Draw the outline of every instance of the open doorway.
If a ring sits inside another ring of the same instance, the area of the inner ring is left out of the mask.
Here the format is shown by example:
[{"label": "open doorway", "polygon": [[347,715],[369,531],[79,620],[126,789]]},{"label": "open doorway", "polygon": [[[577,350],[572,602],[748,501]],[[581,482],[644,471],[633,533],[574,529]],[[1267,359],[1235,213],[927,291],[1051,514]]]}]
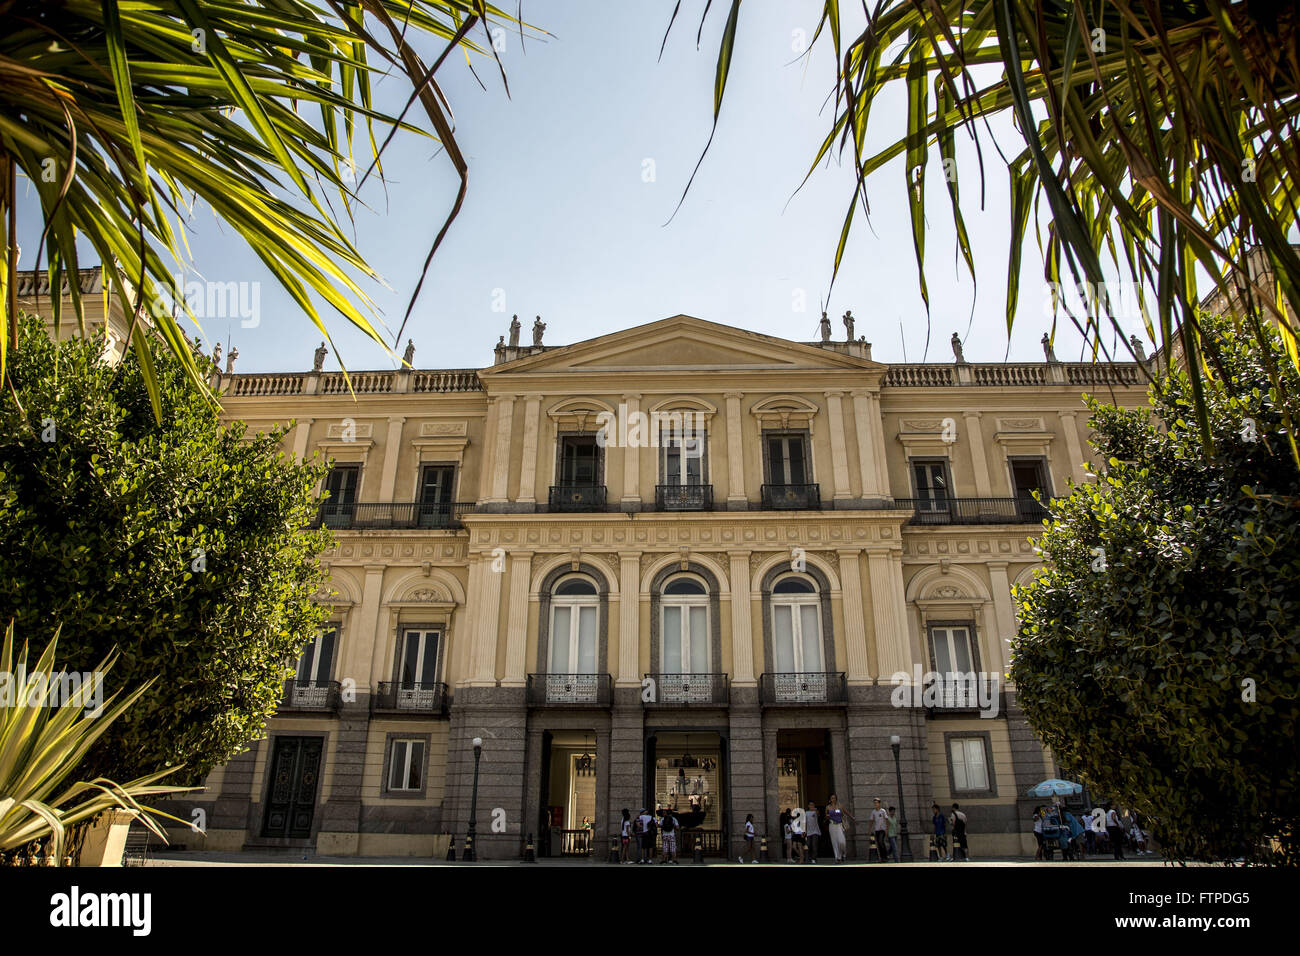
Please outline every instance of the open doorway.
[{"label": "open doorway", "polygon": [[[780,730],[777,734],[777,763],[776,772],[778,813],[782,818],[796,808],[803,808],[805,815],[810,802],[814,804],[818,815],[819,828],[825,841],[828,829],[824,815],[825,807],[834,788],[831,762],[829,732],[822,729]],[[818,855],[829,854],[829,844],[815,848]]]},{"label": "open doorway", "polygon": [[540,815],[541,831],[547,836],[543,845],[545,856],[591,856],[598,823],[596,789],[597,757],[594,732],[563,731],[544,735],[542,760],[543,772]]}]

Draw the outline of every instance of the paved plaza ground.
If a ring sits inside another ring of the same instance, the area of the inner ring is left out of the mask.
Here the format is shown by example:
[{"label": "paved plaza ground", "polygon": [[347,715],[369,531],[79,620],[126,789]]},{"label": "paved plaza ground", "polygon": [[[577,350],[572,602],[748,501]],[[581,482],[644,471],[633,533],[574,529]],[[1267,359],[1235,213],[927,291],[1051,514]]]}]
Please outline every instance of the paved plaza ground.
[{"label": "paved plaza ground", "polygon": [[[611,865],[595,859],[545,859],[534,865],[512,860],[481,861],[473,864],[408,857],[352,857],[302,856],[294,854],[241,853],[198,851],[164,851],[151,854],[146,866],[187,867],[277,866],[331,866],[376,867],[397,866],[420,867],[438,866],[459,867],[470,865],[478,867],[586,867]],[[1019,859],[1002,859],[964,863],[934,863],[924,861],[902,864],[884,864],[909,867],[1021,867],[1025,866],[1064,867],[1116,866],[1121,867],[1157,867],[1165,865],[1159,856],[1144,856],[1121,861],[1100,857],[1081,862],[1036,861],[1031,858]],[[881,866],[875,863],[852,862],[838,865],[831,861],[805,865],[826,868],[853,866]],[[739,862],[711,859],[702,865],[719,867],[740,866]],[[759,866],[793,867],[794,865],[777,861]],[[700,866],[683,859],[681,867]]]}]

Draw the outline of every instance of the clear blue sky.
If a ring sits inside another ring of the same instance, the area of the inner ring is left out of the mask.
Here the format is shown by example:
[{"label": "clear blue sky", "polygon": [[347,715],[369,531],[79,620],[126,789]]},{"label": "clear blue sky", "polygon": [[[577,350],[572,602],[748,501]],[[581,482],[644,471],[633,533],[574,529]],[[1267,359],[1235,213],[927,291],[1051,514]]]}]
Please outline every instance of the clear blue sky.
[{"label": "clear blue sky", "polygon": [[[807,59],[795,53],[799,30],[811,38],[821,0],[751,2],[742,7],[736,55],[716,137],[681,211],[667,223],[708,137],[717,44],[729,4],[714,4],[698,52],[694,41],[703,2],[685,2],[661,61],[657,55],[673,2],[603,3],[593,0],[531,0],[523,17],[553,35],[522,48],[517,33],[505,36],[508,99],[492,61],[475,61],[486,92],[453,57],[438,78],[455,111],[458,139],[471,167],[466,203],[434,262],[406,334],[416,342],[416,367],[477,367],[491,364],[493,346],[517,312],[527,332],[538,313],[547,324],[546,344],[565,344],[680,313],[797,340],[814,340],[851,184],[851,166],[822,168],[792,199],[830,123],[834,65],[825,36]],[[928,360],[950,362],[949,336],[961,331],[970,360],[1042,360],[1039,337],[1049,326],[1037,247],[1029,238],[1017,326],[1008,343],[1004,312],[1008,222],[1005,169],[986,143],[986,210],[981,213],[974,150],[962,142],[958,152],[966,214],[980,281],[977,296],[956,258],[942,173],[932,159],[927,247],[932,321]],[[859,216],[828,306],[837,339],[848,308],[881,361],[920,361],[926,346],[926,314],[919,297],[900,159],[869,182],[872,217]],[[358,213],[355,242],[392,288],[371,289],[385,322],[396,331],[430,243],[456,193],[456,176],[433,140],[406,136],[386,154],[388,189],[371,182],[363,194],[372,209]],[[261,325],[242,329],[238,320],[209,320],[203,328],[210,340],[233,341],[239,350],[238,372],[308,369],[320,337],[238,238],[207,212],[199,212],[189,226],[194,265],[209,281],[260,282]],[[349,369],[390,368],[395,361],[338,318],[324,313]],[[901,132],[903,101],[897,97],[872,111],[880,146]],[[1080,357],[1080,336],[1062,323],[1055,348],[1061,359]],[[27,249],[36,243],[36,216],[23,221]],[[399,102],[397,84],[388,83],[389,105]],[[654,163],[654,182],[642,178],[647,159]]]}]

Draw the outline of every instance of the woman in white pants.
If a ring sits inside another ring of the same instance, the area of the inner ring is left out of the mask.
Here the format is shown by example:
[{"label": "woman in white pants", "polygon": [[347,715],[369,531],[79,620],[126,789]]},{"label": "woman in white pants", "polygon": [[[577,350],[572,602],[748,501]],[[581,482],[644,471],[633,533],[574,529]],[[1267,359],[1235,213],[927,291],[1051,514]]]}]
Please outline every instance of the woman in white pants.
[{"label": "woman in white pants", "polygon": [[836,862],[842,862],[846,857],[846,840],[845,836],[849,822],[856,823],[849,811],[839,805],[836,794],[831,794],[826,809],[826,815],[828,820],[830,839]]}]

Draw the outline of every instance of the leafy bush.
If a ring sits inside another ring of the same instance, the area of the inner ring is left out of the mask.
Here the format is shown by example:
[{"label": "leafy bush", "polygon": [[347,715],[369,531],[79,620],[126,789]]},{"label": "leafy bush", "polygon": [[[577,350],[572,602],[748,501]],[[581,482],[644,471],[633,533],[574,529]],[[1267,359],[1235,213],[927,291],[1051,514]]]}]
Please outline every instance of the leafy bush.
[{"label": "leafy bush", "polygon": [[[1040,541],[1045,567],[1030,585],[1017,591],[1021,621],[1010,673],[1029,721],[1063,764],[1101,793],[1158,820],[1157,834],[1168,855],[1203,860],[1248,859],[1295,864],[1300,858],[1296,824],[1300,771],[1296,739],[1300,664],[1300,476],[1290,455],[1300,382],[1275,333],[1266,352],[1221,320],[1208,320],[1215,378],[1205,386],[1213,446],[1207,447],[1194,420],[1190,378],[1178,369],[1152,389],[1153,410],[1122,410],[1090,400],[1097,449],[1106,465],[1096,483],[1077,488],[1052,508],[1052,521]],[[1290,380],[1283,401],[1269,383],[1269,364]]]},{"label": "leafy bush", "polygon": [[[217,411],[187,385],[182,365],[163,349],[132,350],[116,368],[101,361],[102,339],[50,342],[38,320],[27,319],[10,358],[13,389],[0,396],[0,620],[13,620],[23,635],[49,637],[60,621],[59,665],[85,672],[116,649],[121,656],[114,676],[124,688],[153,683],[89,754],[80,774],[128,779],[171,765],[186,764],[180,782],[194,782],[260,735],[278,700],[287,663],[305,646],[327,611],[310,601],[323,576],[316,557],[329,540],[328,532],[303,531],[314,512],[313,491],[324,466],[298,463],[280,453],[280,432],[248,437],[242,424],[222,426]],[[142,378],[141,361],[153,362],[162,402],[161,424],[156,420]]]}]

